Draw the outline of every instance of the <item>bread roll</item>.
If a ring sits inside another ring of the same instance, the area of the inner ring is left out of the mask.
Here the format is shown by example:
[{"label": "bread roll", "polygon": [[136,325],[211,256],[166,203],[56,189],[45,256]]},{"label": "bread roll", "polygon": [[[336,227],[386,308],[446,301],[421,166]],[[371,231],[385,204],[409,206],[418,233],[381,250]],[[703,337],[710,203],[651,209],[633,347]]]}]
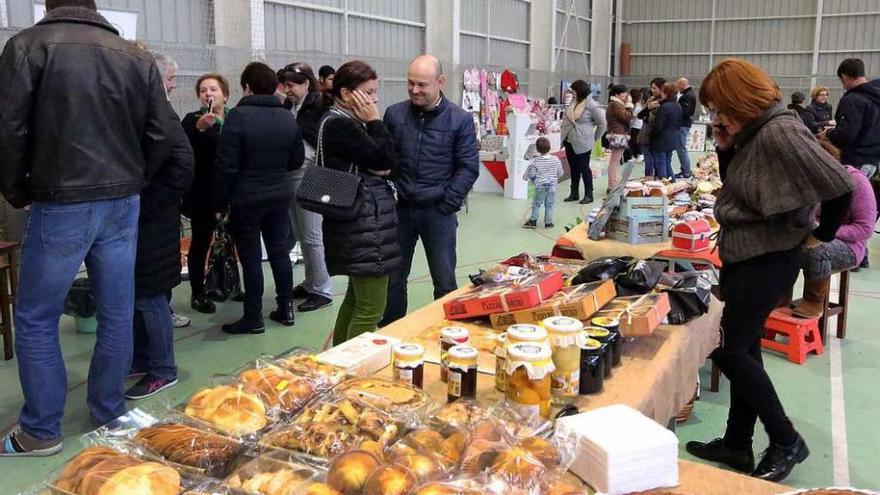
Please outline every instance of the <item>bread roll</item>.
[{"label": "bread roll", "polygon": [[261,399],[255,395],[244,391],[241,386],[219,386],[203,390],[193,396],[185,408],[185,414],[215,425],[220,431],[236,436],[254,433],[266,427],[268,423],[265,406]]}]

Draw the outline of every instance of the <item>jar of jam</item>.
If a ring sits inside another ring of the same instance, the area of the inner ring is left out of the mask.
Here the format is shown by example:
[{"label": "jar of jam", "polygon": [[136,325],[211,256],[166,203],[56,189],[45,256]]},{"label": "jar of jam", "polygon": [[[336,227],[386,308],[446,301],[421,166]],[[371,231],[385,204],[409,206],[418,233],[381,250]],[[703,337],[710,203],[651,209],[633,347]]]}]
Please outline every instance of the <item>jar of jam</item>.
[{"label": "jar of jam", "polygon": [[448,375],[447,356],[449,349],[456,345],[468,344],[469,340],[469,331],[461,327],[446,327],[441,330],[440,346],[441,350],[440,357],[440,369],[441,381],[445,383]]},{"label": "jar of jam", "polygon": [[601,350],[604,363],[604,376],[606,379],[612,376],[613,358],[611,348],[609,342],[611,333],[607,330],[599,327],[587,327],[586,331],[589,338],[599,341],[601,344]]},{"label": "jar of jam", "polygon": [[450,403],[462,398],[476,398],[478,368],[477,364],[478,350],[472,346],[466,345],[458,345],[449,349],[447,357],[448,367],[448,391],[447,400]]},{"label": "jar of jam", "polygon": [[546,329],[538,325],[526,324],[516,324],[507,328],[508,344],[512,344],[526,342],[539,342],[548,343],[548,334]]},{"label": "jar of jam", "polygon": [[506,347],[508,343],[506,333],[502,333],[497,336],[496,345],[494,351],[496,359],[495,378],[495,388],[501,392],[506,392],[507,384],[507,376],[506,372],[507,362],[507,351]]},{"label": "jar of jam", "polygon": [[645,193],[645,188],[643,184],[639,181],[629,181],[625,183],[623,194],[627,197],[644,197]]},{"label": "jar of jam", "polygon": [[424,383],[424,357],[425,351],[424,347],[418,344],[404,343],[396,345],[393,349],[393,381],[407,384],[422,388]]},{"label": "jar of jam", "polygon": [[602,345],[599,341],[592,339],[585,338],[580,348],[581,353],[580,372],[579,395],[586,395],[600,392],[603,388],[604,384],[604,358],[602,354]]},{"label": "jar of jam", "polygon": [[544,320],[542,324],[549,332],[552,351],[552,358],[555,370],[551,375],[551,390],[554,398],[569,398],[578,396],[580,376],[580,351],[579,342],[582,338],[584,325],[577,319],[566,317],[552,317]]},{"label": "jar of jam", "polygon": [[662,181],[649,181],[644,184],[647,190],[647,195],[651,197],[662,197],[666,195],[666,190],[664,185]]},{"label": "jar of jam", "polygon": [[612,362],[614,367],[620,366],[622,364],[623,338],[619,331],[620,323],[619,319],[606,317],[598,317],[591,320],[592,326],[603,328],[609,331],[610,335],[608,342],[612,353]]},{"label": "jar of jam", "polygon": [[551,348],[545,343],[523,342],[508,345],[508,359],[507,370],[508,380],[506,396],[513,406],[517,409],[526,417],[530,417],[539,415],[543,418],[548,419],[550,415],[551,397],[551,375],[555,369],[553,364]]}]

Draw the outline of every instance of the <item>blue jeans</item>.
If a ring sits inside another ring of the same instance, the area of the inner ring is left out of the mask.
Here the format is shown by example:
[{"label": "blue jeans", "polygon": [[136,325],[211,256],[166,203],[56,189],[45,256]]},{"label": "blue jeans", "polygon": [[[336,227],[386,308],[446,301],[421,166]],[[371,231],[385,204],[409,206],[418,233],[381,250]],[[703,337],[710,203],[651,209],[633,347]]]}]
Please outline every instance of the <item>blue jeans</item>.
[{"label": "blue jeans", "polygon": [[416,244],[421,237],[423,243],[434,287],[433,296],[438,299],[457,289],[455,274],[457,260],[456,247],[456,240],[458,221],[455,213],[445,214],[432,207],[420,208],[400,205],[397,210],[399,225],[399,240],[404,264],[401,269],[389,275],[389,287],[388,302],[384,317],[379,326],[385,326],[405,316],[407,312],[408,300],[407,283],[411,270]]},{"label": "blue jeans", "polygon": [[650,149],[646,151],[646,175],[661,178],[673,178],[674,174],[671,163],[672,157],[672,151],[658,151],[654,149]]},{"label": "blue jeans", "polygon": [[133,363],[132,368],[147,371],[149,375],[159,378],[170,380],[176,379],[177,373],[174,356],[173,325],[170,306],[165,294],[155,296],[145,297],[137,297],[135,301],[134,328]]},{"label": "blue jeans", "polygon": [[679,139],[678,146],[676,150],[680,165],[680,173],[687,176],[691,176],[691,167],[690,158],[687,149],[687,141],[691,128],[689,127],[679,127]]},{"label": "blue jeans", "polygon": [[19,374],[25,402],[18,421],[26,433],[41,439],[52,440],[62,437],[61,424],[67,392],[67,376],[61,352],[58,325],[65,299],[80,266],[85,261],[97,304],[97,335],[89,372],[87,400],[93,422],[104,424],[125,413],[124,382],[131,365],[134,294],[134,269],[140,205],[139,195],[119,199],[69,204],[34,203],[25,228],[22,250],[20,283],[15,314],[16,351],[18,355]]},{"label": "blue jeans", "polygon": [[540,185],[536,185],[530,220],[537,223],[541,206],[545,207],[544,218],[544,224],[553,224],[553,216],[556,194],[558,186],[554,184],[544,184]]}]

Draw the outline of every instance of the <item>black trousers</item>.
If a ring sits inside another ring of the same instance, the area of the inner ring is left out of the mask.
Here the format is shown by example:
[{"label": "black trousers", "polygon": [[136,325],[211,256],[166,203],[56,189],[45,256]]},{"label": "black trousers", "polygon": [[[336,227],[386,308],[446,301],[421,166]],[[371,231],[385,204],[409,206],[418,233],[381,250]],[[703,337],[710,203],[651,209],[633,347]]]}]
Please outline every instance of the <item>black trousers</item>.
[{"label": "black trousers", "polygon": [[751,447],[756,422],[759,417],[772,442],[789,446],[797,440],[797,434],[782,405],[771,381],[763,366],[761,340],[767,318],[796,281],[800,266],[800,248],[788,251],[772,253],[737,263],[725,264],[721,272],[721,294],[725,303],[721,323],[721,346],[710,356],[730,381],[730,407],[724,442],[730,449],[743,450]]},{"label": "black trousers", "polygon": [[630,131],[630,136],[629,147],[624,153],[624,162],[629,161],[635,157],[641,155],[642,153],[641,147],[637,143],[637,139],[640,129],[631,128]]},{"label": "black trousers", "polygon": [[193,210],[191,220],[191,242],[187,257],[188,272],[192,295],[198,295],[204,293],[205,270],[207,258],[217,221],[214,212],[209,210]]},{"label": "black trousers", "polygon": [[590,156],[592,150],[588,150],[586,153],[580,154],[575,153],[571,144],[566,141],[565,146],[566,155],[571,171],[571,196],[575,197],[579,197],[579,184],[581,180],[583,181],[585,194],[592,196],[593,192],[593,177],[590,165]]},{"label": "black trousers", "polygon": [[290,200],[241,207],[233,206],[230,212],[230,228],[242,267],[245,294],[244,307],[244,318],[252,319],[262,319],[262,300],[264,291],[262,265],[261,235],[265,244],[276,288],[276,299],[279,305],[293,300],[293,281],[292,266],[289,256],[289,235],[290,225],[289,216]]}]

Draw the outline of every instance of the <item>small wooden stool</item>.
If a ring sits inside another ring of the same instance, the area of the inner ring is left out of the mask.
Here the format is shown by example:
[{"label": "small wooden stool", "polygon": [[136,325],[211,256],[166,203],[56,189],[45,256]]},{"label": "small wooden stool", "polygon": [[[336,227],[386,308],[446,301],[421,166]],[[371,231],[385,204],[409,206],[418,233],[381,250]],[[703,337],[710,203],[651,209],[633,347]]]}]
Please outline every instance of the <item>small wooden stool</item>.
[{"label": "small wooden stool", "polygon": [[[761,341],[762,347],[786,354],[789,361],[798,364],[803,364],[806,360],[807,354],[814,352],[818,355],[823,354],[824,348],[819,329],[819,318],[805,319],[792,316],[790,308],[778,308],[772,312],[765,324],[765,334]],[[777,335],[783,335],[788,337],[787,342],[776,342]]]},{"label": "small wooden stool", "polygon": [[831,317],[837,317],[837,326],[836,335],[838,339],[844,339],[846,334],[849,293],[850,269],[846,269],[832,274],[832,278],[836,273],[840,277],[838,298],[836,302],[830,301],[830,291],[823,304],[823,314],[819,321],[819,328],[823,342],[827,342],[828,332],[828,324]]},{"label": "small wooden stool", "polygon": [[12,334],[13,324],[14,305],[17,288],[17,261],[18,243],[0,241],[0,332],[3,342],[3,355],[5,360],[10,360],[14,357],[13,346],[13,338]]}]

